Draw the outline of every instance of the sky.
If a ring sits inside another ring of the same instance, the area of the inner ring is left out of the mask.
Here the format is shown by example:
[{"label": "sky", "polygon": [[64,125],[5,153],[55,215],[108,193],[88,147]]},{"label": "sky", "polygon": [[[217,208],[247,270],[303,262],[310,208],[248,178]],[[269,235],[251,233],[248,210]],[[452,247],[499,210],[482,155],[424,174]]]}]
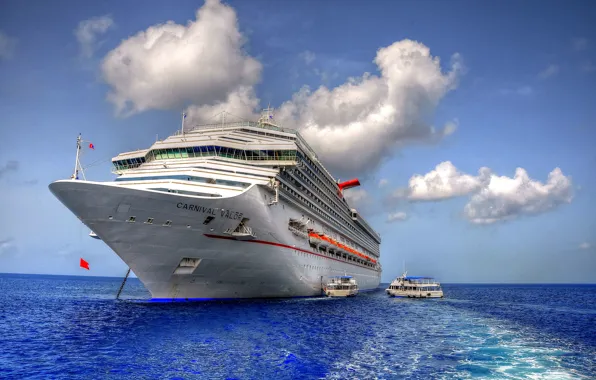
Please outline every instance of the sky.
[{"label": "sky", "polygon": [[[596,283],[596,24],[596,5],[587,1],[371,1],[174,1],[118,2],[40,1],[0,1],[0,272],[124,276],[127,266],[104,244],[87,236],[89,231],[48,191],[48,183],[72,175],[77,133],[96,146],[82,157],[88,180],[113,181],[110,160],[120,152],[144,148],[179,129],[181,113],[186,111],[190,124],[208,121],[224,110],[239,118],[251,119],[270,103],[280,124],[300,131],[337,179],[360,178],[362,186],[345,194],[382,236],[382,281],[389,282],[406,267],[411,275],[432,275],[444,282]],[[79,268],[80,256],[90,262],[91,272]]]}]

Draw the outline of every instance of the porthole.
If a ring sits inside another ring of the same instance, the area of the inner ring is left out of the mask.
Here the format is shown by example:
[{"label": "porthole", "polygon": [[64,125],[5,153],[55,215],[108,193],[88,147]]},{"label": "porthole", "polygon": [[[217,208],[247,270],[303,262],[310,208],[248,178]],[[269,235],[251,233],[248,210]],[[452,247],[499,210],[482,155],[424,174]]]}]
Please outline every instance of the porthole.
[{"label": "porthole", "polygon": [[133,223],[136,221],[136,217],[135,216],[131,216],[130,218],[129,216],[128,222]]},{"label": "porthole", "polygon": [[164,226],[170,226],[172,225],[172,221],[168,220],[164,223]]}]

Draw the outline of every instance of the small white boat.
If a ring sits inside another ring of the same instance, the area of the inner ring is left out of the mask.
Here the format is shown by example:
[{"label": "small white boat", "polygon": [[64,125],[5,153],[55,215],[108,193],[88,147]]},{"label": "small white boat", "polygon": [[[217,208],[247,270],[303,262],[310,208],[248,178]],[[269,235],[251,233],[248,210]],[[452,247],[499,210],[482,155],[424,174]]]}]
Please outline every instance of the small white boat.
[{"label": "small white boat", "polygon": [[329,297],[345,297],[356,296],[358,293],[358,286],[356,280],[351,276],[339,276],[331,278],[324,288],[325,294]]},{"label": "small white boat", "polygon": [[386,290],[387,294],[394,297],[423,298],[443,298],[444,296],[440,283],[431,277],[417,276],[407,276],[407,270],[402,276],[395,279]]}]

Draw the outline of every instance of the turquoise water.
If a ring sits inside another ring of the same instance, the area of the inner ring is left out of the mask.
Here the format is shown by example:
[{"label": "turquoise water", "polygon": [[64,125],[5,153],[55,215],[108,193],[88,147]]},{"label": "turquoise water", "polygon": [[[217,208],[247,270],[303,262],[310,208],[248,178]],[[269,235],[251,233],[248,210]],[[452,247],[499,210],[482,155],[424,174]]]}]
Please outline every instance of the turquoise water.
[{"label": "turquoise water", "polygon": [[547,379],[596,378],[596,285],[444,285],[446,298],[441,300],[417,300],[388,298],[383,291],[361,294],[351,299],[320,298],[181,303],[170,304],[147,302],[149,295],[137,279],[129,280],[123,293],[124,301],[114,301],[121,279],[25,275],[0,275],[0,378],[219,378],[252,379],[328,378],[332,379],[401,378],[409,379],[452,378]]}]

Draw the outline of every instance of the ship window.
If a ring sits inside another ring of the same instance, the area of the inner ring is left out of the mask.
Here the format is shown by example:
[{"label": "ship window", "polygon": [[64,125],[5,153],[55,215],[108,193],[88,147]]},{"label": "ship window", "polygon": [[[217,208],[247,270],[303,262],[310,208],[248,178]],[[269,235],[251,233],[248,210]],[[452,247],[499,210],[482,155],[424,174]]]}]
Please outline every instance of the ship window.
[{"label": "ship window", "polygon": [[152,218],[148,218],[146,222],[144,223],[148,224],[152,224],[154,219]]},{"label": "ship window", "polygon": [[111,220],[113,219],[113,216],[109,215],[111,216],[108,216],[108,219]]},{"label": "ship window", "polygon": [[203,223],[205,225],[209,224],[214,218],[213,216],[207,216],[207,217]]},{"label": "ship window", "polygon": [[170,226],[172,225],[172,221],[168,220],[164,223],[164,226]]},{"label": "ship window", "polygon": [[130,218],[129,216],[128,222],[134,223],[136,221],[136,217],[135,216],[131,216]]}]

